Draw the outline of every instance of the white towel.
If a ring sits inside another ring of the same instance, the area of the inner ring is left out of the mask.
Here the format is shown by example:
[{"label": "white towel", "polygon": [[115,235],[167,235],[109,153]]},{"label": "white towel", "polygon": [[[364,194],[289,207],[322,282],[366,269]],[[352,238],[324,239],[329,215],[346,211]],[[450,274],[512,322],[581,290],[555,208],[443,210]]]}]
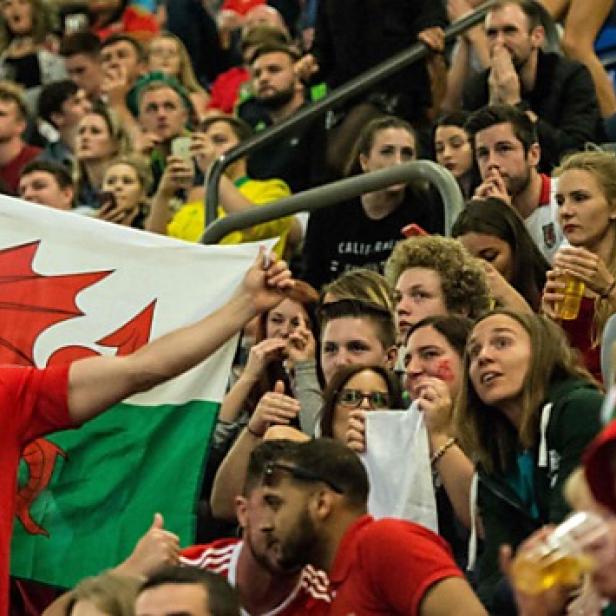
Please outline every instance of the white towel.
[{"label": "white towel", "polygon": [[438,525],[436,503],[432,478],[428,437],[422,413],[414,402],[407,411],[375,411],[366,413],[366,452],[360,456],[367,470],[370,483],[368,510],[375,518],[392,517],[414,521],[438,533]]}]

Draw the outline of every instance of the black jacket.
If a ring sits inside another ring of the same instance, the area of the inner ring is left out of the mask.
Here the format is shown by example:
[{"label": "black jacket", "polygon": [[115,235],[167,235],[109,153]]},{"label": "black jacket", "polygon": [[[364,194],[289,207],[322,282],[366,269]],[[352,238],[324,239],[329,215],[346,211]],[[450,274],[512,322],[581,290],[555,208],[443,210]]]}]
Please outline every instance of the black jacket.
[{"label": "black jacket", "polygon": [[[333,89],[417,42],[417,34],[427,28],[436,26],[445,27],[447,22],[443,4],[440,0],[319,0],[314,43],[311,51],[317,59],[320,69],[315,81],[324,81]],[[430,86],[425,63],[420,61],[413,64],[376,87],[376,91],[405,96],[408,102],[407,106],[428,107],[431,101]]]},{"label": "black jacket", "polygon": [[499,616],[508,612],[498,606],[500,593],[503,589],[502,576],[498,563],[498,551],[501,544],[509,544],[515,549],[521,542],[536,530],[547,524],[556,524],[562,521],[569,511],[562,492],[566,480],[570,474],[581,462],[582,453],[588,444],[601,429],[600,414],[603,396],[592,384],[581,380],[569,379],[551,385],[545,403],[551,403],[552,407],[545,433],[545,440],[547,457],[543,465],[539,459],[539,445],[541,438],[532,452],[535,462],[533,485],[534,498],[538,509],[538,518],[533,516],[501,472],[487,473],[480,468],[477,505],[483,526],[485,538],[477,569],[477,592],[491,614]]},{"label": "black jacket", "polygon": [[[604,137],[595,88],[589,72],[585,66],[555,53],[545,53],[539,50],[535,87],[531,92],[522,92],[522,99],[538,117],[537,127],[541,149],[540,171],[550,172],[565,152],[583,149],[585,143],[601,141]],[[463,108],[472,111],[489,104],[488,69],[478,74],[467,83],[463,97]]]}]

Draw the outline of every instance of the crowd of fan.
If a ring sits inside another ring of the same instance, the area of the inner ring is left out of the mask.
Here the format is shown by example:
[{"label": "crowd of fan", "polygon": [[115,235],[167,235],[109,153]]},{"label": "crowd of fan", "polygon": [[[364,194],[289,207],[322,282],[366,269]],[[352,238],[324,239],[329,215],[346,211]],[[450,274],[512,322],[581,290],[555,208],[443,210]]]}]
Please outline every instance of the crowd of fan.
[{"label": "crowd of fan", "polygon": [[[616,607],[616,547],[583,585],[530,597],[512,588],[511,550],[532,550],[545,525],[560,523],[573,508],[597,512],[616,529],[614,429],[600,436],[603,395],[610,375],[601,371],[602,338],[616,306],[616,156],[608,146],[616,137],[616,97],[612,83],[593,50],[594,40],[613,8],[610,0],[497,0],[483,21],[445,46],[444,28],[481,4],[476,0],[277,0],[159,0],[147,9],[122,0],[0,0],[0,192],[38,204],[192,242],[199,241],[205,225],[204,180],[215,160],[255,134],[288,119],[339,86],[414,43],[424,43],[429,55],[366,92],[227,166],[219,184],[218,218],[241,212],[335,180],[424,158],[433,160],[453,174],[467,203],[446,239],[444,204],[434,188],[422,182],[396,185],[312,212],[270,221],[225,236],[222,245],[276,238],[275,254],[291,263],[295,284],[282,301],[245,325],[209,452],[199,508],[198,546],[182,546],[159,514],[127,560],[111,571],[87,580],[46,608],[46,616],[195,614],[307,614],[593,614]],[[431,532],[417,518],[373,520],[367,480],[386,483],[406,465],[423,467],[437,522]],[[371,410],[402,409],[417,420],[426,449],[397,450],[396,466],[379,475],[369,463],[372,446],[386,441]],[[585,285],[578,316],[562,320],[567,277]],[[14,587],[14,615],[30,613]],[[32,591],[16,581],[22,597]]]}]

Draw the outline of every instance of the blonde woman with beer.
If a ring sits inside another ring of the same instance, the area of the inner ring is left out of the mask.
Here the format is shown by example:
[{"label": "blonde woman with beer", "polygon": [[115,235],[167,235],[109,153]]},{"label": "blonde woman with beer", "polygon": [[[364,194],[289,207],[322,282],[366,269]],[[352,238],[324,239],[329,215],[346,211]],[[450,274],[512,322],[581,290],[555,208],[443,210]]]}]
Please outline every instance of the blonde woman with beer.
[{"label": "blonde woman with beer", "polygon": [[559,220],[564,234],[570,245],[561,248],[555,256],[552,270],[548,273],[543,295],[542,306],[544,313],[560,323],[568,335],[572,345],[581,351],[586,366],[594,376],[600,379],[600,341],[604,326],[610,315],[616,311],[616,154],[600,151],[588,151],[573,154],[565,159],[555,173],[559,177],[556,198],[559,208]]}]

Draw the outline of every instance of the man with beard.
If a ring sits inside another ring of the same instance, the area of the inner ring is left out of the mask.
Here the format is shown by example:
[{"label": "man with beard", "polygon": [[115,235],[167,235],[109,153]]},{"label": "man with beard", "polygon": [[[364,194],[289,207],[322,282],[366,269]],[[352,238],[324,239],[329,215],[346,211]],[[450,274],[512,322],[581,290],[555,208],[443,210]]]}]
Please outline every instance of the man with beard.
[{"label": "man with beard", "polygon": [[391,519],[375,520],[367,514],[368,478],[363,465],[357,455],[340,442],[324,438],[296,444],[264,466],[262,477],[263,498],[267,511],[260,524],[279,567],[286,570],[309,563],[328,572],[333,599],[329,616],[355,614],[363,616],[378,615],[433,616],[449,614],[463,614],[467,616],[484,616],[486,612],[455,564],[446,543],[431,531],[410,521]]},{"label": "man with beard", "polygon": [[508,105],[494,105],[483,108],[471,115],[465,127],[471,139],[482,182],[475,192],[477,198],[496,197],[511,205],[523,219],[531,236],[547,260],[551,262],[563,239],[562,231],[558,223],[558,206],[554,198],[554,186],[549,176],[538,172],[537,168],[543,151],[538,143],[537,126],[523,111]]},{"label": "man with beard", "polygon": [[[284,454],[294,443],[284,440],[268,440],[259,446],[250,457],[242,496],[236,498],[237,515],[242,531],[242,538],[219,539],[209,544],[192,546],[180,551],[178,536],[165,529],[162,516],[156,513],[152,526],[137,544],[131,555],[115,569],[113,573],[140,578],[146,578],[163,566],[178,564],[208,570],[223,576],[237,589],[244,614],[287,616],[321,616],[327,614],[331,599],[328,590],[327,574],[310,566],[294,566],[286,570],[278,565],[276,549],[262,529],[265,510],[261,480],[265,466]],[[44,614],[51,616],[64,613],[64,607],[71,602],[71,592],[60,597]]]},{"label": "man with beard", "polygon": [[525,111],[536,125],[542,150],[541,169],[548,173],[566,151],[582,149],[585,143],[602,138],[601,120],[595,90],[590,74],[585,66],[555,53],[547,53],[540,50],[545,41],[545,32],[541,21],[542,15],[539,3],[532,0],[499,0],[486,15],[485,26],[490,52],[490,67],[468,82],[463,95],[463,109],[474,111],[487,104],[505,104],[514,105]]},{"label": "man with beard", "polygon": [[[247,122],[258,132],[290,118],[308,102],[305,90],[294,69],[294,64],[299,57],[291,47],[275,43],[258,46],[252,57],[250,66],[254,96],[241,104],[238,110],[238,116]],[[248,174],[255,179],[281,178],[288,184],[293,192],[299,192],[322,183],[325,178],[325,136],[324,121],[322,117],[298,128],[271,144],[252,153],[248,161]]]},{"label": "man with beard", "polygon": [[249,460],[243,495],[236,497],[236,513],[242,532],[242,539],[221,539],[209,544],[187,548],[181,552],[180,562],[187,565],[211,570],[226,577],[238,591],[243,609],[249,614],[275,614],[279,616],[288,616],[305,614],[318,616],[327,613],[330,601],[327,574],[310,566],[293,565],[287,568],[279,566],[277,545],[263,530],[265,516],[267,512],[261,480],[265,467],[294,447],[291,441],[267,440],[252,452]]}]

